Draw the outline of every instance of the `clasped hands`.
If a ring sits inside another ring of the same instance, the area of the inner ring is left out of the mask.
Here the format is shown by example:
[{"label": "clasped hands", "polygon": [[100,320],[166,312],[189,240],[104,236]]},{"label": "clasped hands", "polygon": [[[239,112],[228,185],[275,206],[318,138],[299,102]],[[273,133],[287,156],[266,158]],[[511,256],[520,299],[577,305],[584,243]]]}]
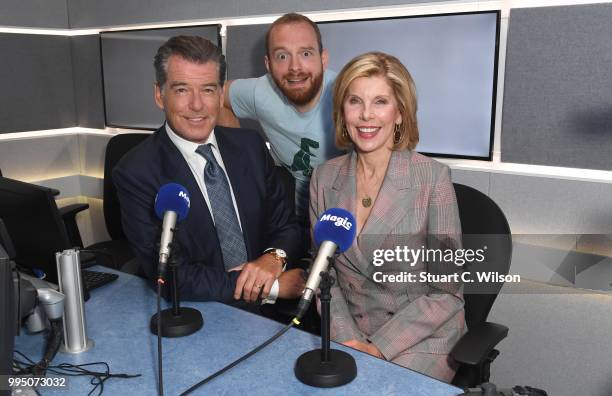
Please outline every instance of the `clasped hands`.
[{"label": "clasped hands", "polygon": [[300,296],[303,290],[305,283],[302,273],[302,269],[293,269],[282,272],[282,263],[270,254],[263,254],[254,261],[245,263],[238,267],[231,269],[241,271],[240,277],[238,277],[234,294],[234,299],[238,300],[242,298],[247,302],[255,302],[261,296],[262,299],[267,298],[273,285],[275,280],[278,279],[279,285],[278,297],[283,298],[296,298]]}]

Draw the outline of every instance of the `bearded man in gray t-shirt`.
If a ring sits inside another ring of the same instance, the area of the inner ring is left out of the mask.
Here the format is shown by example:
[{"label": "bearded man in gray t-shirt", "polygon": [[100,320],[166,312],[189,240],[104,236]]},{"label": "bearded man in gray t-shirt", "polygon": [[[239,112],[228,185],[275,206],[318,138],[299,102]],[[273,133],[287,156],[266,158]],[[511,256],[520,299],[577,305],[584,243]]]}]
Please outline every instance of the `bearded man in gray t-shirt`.
[{"label": "bearded man in gray t-shirt", "polygon": [[334,130],[332,116],[332,95],[336,73],[327,69],[328,53],[322,46],[321,34],[316,24],[303,15],[292,13],[278,18],[270,27],[266,36],[266,48],[265,65],[269,73],[259,78],[241,79],[226,82],[224,105],[226,110],[221,121],[222,125],[239,126],[235,117],[253,119],[259,121],[271,145],[271,152],[275,160],[291,172],[296,181],[296,213],[301,220],[307,222],[309,182],[312,171],[315,167],[340,154],[334,143]]}]

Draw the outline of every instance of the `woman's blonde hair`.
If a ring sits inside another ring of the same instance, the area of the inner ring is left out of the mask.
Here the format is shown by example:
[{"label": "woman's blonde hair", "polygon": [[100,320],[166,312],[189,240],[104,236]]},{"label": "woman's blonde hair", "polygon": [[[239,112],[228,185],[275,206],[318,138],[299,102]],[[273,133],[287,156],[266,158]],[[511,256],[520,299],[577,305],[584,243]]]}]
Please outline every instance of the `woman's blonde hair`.
[{"label": "woman's blonde hair", "polygon": [[395,57],[381,52],[368,52],[354,58],[345,65],[336,79],[333,95],[333,116],[335,127],[335,139],[337,147],[344,150],[352,145],[344,120],[343,109],[343,103],[346,98],[349,86],[357,78],[364,77],[381,76],[385,78],[393,90],[403,122],[395,128],[393,150],[414,149],[419,141],[419,135],[416,114],[417,108],[416,87],[410,74],[403,64]]}]

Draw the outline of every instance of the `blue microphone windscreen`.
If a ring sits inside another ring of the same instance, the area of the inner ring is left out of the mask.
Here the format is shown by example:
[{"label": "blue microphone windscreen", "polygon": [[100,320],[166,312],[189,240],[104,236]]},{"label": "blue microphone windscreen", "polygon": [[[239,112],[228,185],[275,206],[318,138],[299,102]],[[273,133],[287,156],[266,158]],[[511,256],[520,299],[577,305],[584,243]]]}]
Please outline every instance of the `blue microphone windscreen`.
[{"label": "blue microphone windscreen", "polygon": [[337,245],[339,253],[346,251],[351,246],[356,235],[356,227],[355,220],[352,214],[346,210],[341,208],[330,208],[321,215],[314,228],[314,237],[317,247],[324,241],[331,241]]},{"label": "blue microphone windscreen", "polygon": [[155,199],[155,212],[160,219],[163,219],[165,212],[170,211],[176,212],[179,221],[183,220],[188,214],[190,203],[189,193],[186,188],[179,184],[175,183],[168,183],[161,187]]}]

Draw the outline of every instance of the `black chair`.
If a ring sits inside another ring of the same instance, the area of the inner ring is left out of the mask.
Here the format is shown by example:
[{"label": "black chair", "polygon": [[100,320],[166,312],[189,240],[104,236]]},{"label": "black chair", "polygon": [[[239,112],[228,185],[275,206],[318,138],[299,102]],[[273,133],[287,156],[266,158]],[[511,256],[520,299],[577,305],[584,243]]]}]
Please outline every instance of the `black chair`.
[{"label": "black chair", "polygon": [[50,282],[57,283],[57,274],[55,253],[74,247],[69,239],[54,198],[54,192],[48,188],[3,177],[0,177],[0,215],[13,242],[16,254],[16,263],[24,268],[43,270]]},{"label": "black chair", "polygon": [[[82,242],[78,228],[76,225],[76,215],[80,212],[89,208],[89,204],[78,203],[80,204],[73,204],[61,207],[59,210],[60,215],[64,221],[69,238],[74,244],[74,246],[82,247]],[[58,189],[48,188],[52,195],[52,196],[56,197],[61,193]],[[3,176],[2,172],[0,168],[0,177],[4,177]],[[86,260],[88,260],[90,256],[86,256]],[[83,257],[80,258],[83,260]]]},{"label": "black chair", "polygon": [[[121,219],[121,212],[120,205],[112,178],[112,171],[120,159],[130,150],[150,135],[145,133],[130,133],[128,134],[121,134],[114,136],[109,140],[105,153],[103,203],[103,210],[106,227],[111,240],[99,242],[86,247],[85,250],[91,251],[95,252],[98,263],[112,268],[120,270],[129,262],[134,259],[134,255],[130,247],[122,228]],[[72,242],[82,247],[80,236],[77,238],[72,235],[75,233],[70,233]],[[78,231],[76,224],[74,221],[66,228]],[[132,270],[127,272],[135,272],[136,268]]]},{"label": "black chair", "polygon": [[[485,321],[503,283],[491,283],[481,284],[476,282],[464,284],[465,314],[468,331],[453,348],[450,355],[460,366],[452,382],[454,385],[464,388],[476,386],[489,380],[491,363],[500,354],[494,347],[507,336],[508,328],[502,325]],[[509,224],[503,212],[495,202],[485,194],[471,187],[454,183],[463,235],[463,249],[482,249],[486,246],[485,260],[481,263],[473,262],[465,270],[473,274],[477,272],[497,272],[504,275],[508,274],[512,255],[512,241]]]}]

